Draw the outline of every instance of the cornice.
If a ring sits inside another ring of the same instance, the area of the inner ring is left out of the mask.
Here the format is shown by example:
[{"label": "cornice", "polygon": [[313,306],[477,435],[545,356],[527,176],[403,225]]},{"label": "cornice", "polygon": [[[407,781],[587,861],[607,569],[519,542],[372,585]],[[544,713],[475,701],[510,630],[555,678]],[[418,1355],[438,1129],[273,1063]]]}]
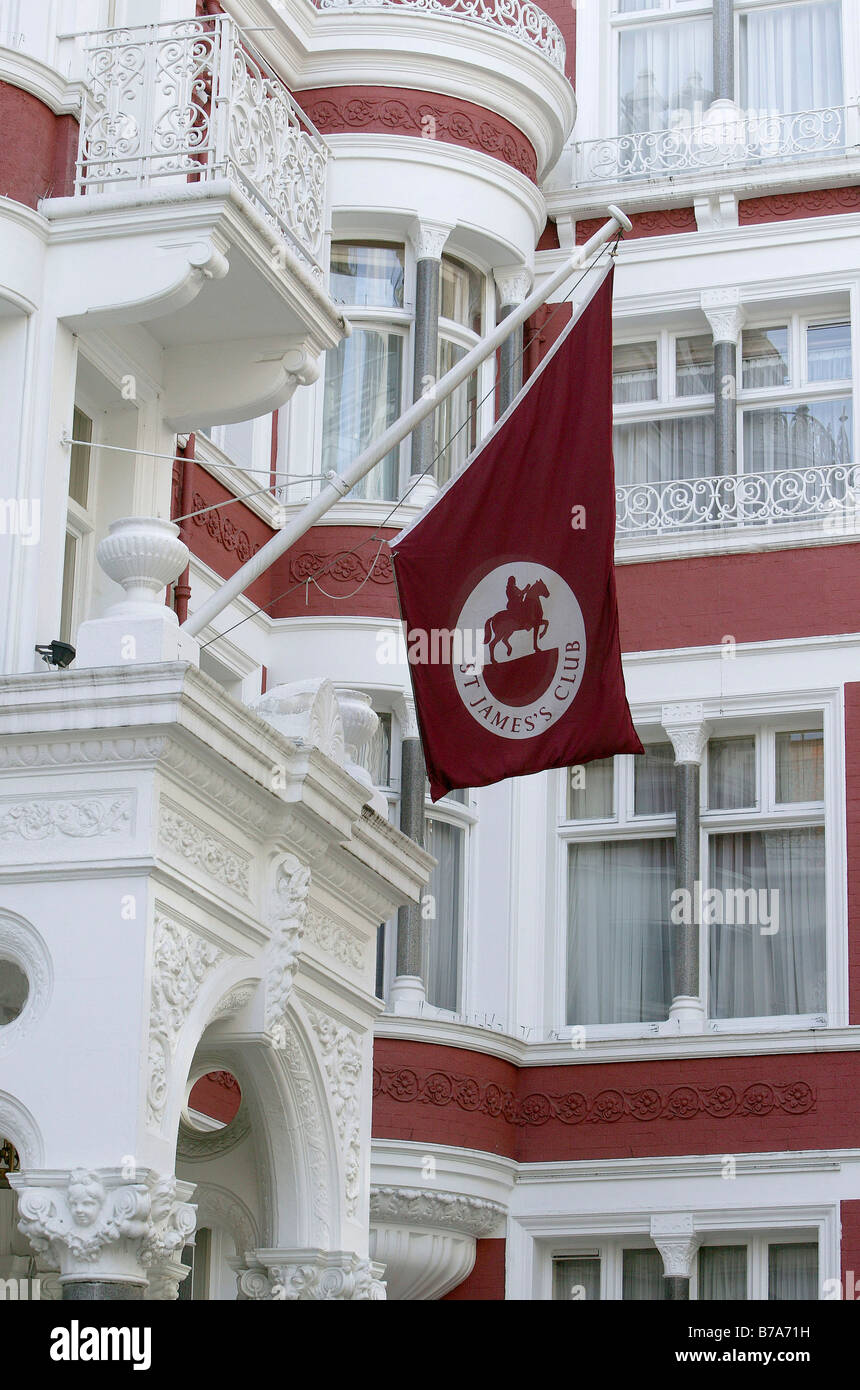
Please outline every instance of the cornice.
[{"label": "cornice", "polygon": [[83,96],[86,89],[82,81],[69,81],[56,69],[38,59],[19,50],[0,46],[0,81],[30,93],[57,115],[71,115],[79,118]]},{"label": "cornice", "polygon": [[454,1231],[477,1238],[485,1238],[493,1233],[506,1216],[506,1208],[500,1203],[485,1198],[427,1188],[402,1187],[394,1185],[372,1185],[370,1193],[370,1221],[372,1225],[380,1224]]}]

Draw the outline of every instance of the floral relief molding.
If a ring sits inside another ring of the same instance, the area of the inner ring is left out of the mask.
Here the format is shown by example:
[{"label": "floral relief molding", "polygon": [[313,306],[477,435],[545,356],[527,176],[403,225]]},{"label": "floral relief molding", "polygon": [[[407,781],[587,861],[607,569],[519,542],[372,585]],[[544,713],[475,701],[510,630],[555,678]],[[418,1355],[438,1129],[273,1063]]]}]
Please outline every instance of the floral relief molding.
[{"label": "floral relief molding", "polygon": [[535,1092],[520,1098],[511,1091],[492,1083],[482,1085],[476,1078],[437,1071],[422,1075],[409,1068],[383,1067],[373,1069],[373,1093],[401,1103],[423,1103],[443,1107],[453,1104],[465,1111],[483,1113],[516,1126],[540,1126],[552,1120],[571,1125],[586,1123],[614,1123],[625,1118],[645,1122],[661,1119],[691,1119],[702,1113],[717,1118],[766,1115],[778,1109],[792,1115],[814,1111],[817,1097],[813,1088],[801,1080],[785,1085],[755,1082],[739,1090],[724,1084],[712,1088],[684,1085],[668,1088],[646,1087],[631,1092],[608,1088],[587,1096],[578,1090],[562,1094]]}]

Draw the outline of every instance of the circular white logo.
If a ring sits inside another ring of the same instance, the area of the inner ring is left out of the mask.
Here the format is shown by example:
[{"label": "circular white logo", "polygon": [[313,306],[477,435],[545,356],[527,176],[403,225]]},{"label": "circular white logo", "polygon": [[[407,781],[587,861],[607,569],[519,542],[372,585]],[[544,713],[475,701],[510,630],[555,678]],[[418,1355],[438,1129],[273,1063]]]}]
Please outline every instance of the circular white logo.
[{"label": "circular white logo", "polygon": [[477,584],[462,607],[456,628],[462,633],[476,631],[479,660],[452,665],[457,690],[467,710],[480,725],[501,738],[528,739],[547,731],[571,706],[582,681],[586,659],[586,633],[581,609],[570,587],[555,571],[529,561],[514,562],[497,567]]}]

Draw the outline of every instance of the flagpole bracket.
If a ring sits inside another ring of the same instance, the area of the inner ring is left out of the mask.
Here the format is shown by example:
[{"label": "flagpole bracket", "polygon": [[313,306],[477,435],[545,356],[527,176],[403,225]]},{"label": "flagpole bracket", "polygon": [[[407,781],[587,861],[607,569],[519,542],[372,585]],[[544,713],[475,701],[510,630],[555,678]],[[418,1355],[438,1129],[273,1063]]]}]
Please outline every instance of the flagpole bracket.
[{"label": "flagpole bracket", "polygon": [[340,475],[333,470],[328,470],[325,476],[328,483],[343,497],[352,490],[350,484]]},{"label": "flagpole bracket", "polygon": [[611,204],[607,206],[607,213],[615,219],[618,224],[620,229],[626,232],[632,231],[633,225],[631,220],[617,205]]}]

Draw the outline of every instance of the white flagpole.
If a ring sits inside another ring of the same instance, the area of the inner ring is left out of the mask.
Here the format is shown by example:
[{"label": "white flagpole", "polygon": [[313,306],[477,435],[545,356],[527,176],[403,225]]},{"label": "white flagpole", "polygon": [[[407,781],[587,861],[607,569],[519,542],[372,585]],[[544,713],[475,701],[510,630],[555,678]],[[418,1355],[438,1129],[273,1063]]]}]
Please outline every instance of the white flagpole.
[{"label": "white flagpole", "polygon": [[578,269],[601,247],[621,230],[630,230],[632,225],[628,217],[616,205],[608,205],[610,219],[561,267],[439,380],[431,391],[421,397],[340,475],[334,476],[291,522],[274,536],[182,624],[182,629],[192,635],[198,634],[349,491],[447,397],[529,317]]}]

